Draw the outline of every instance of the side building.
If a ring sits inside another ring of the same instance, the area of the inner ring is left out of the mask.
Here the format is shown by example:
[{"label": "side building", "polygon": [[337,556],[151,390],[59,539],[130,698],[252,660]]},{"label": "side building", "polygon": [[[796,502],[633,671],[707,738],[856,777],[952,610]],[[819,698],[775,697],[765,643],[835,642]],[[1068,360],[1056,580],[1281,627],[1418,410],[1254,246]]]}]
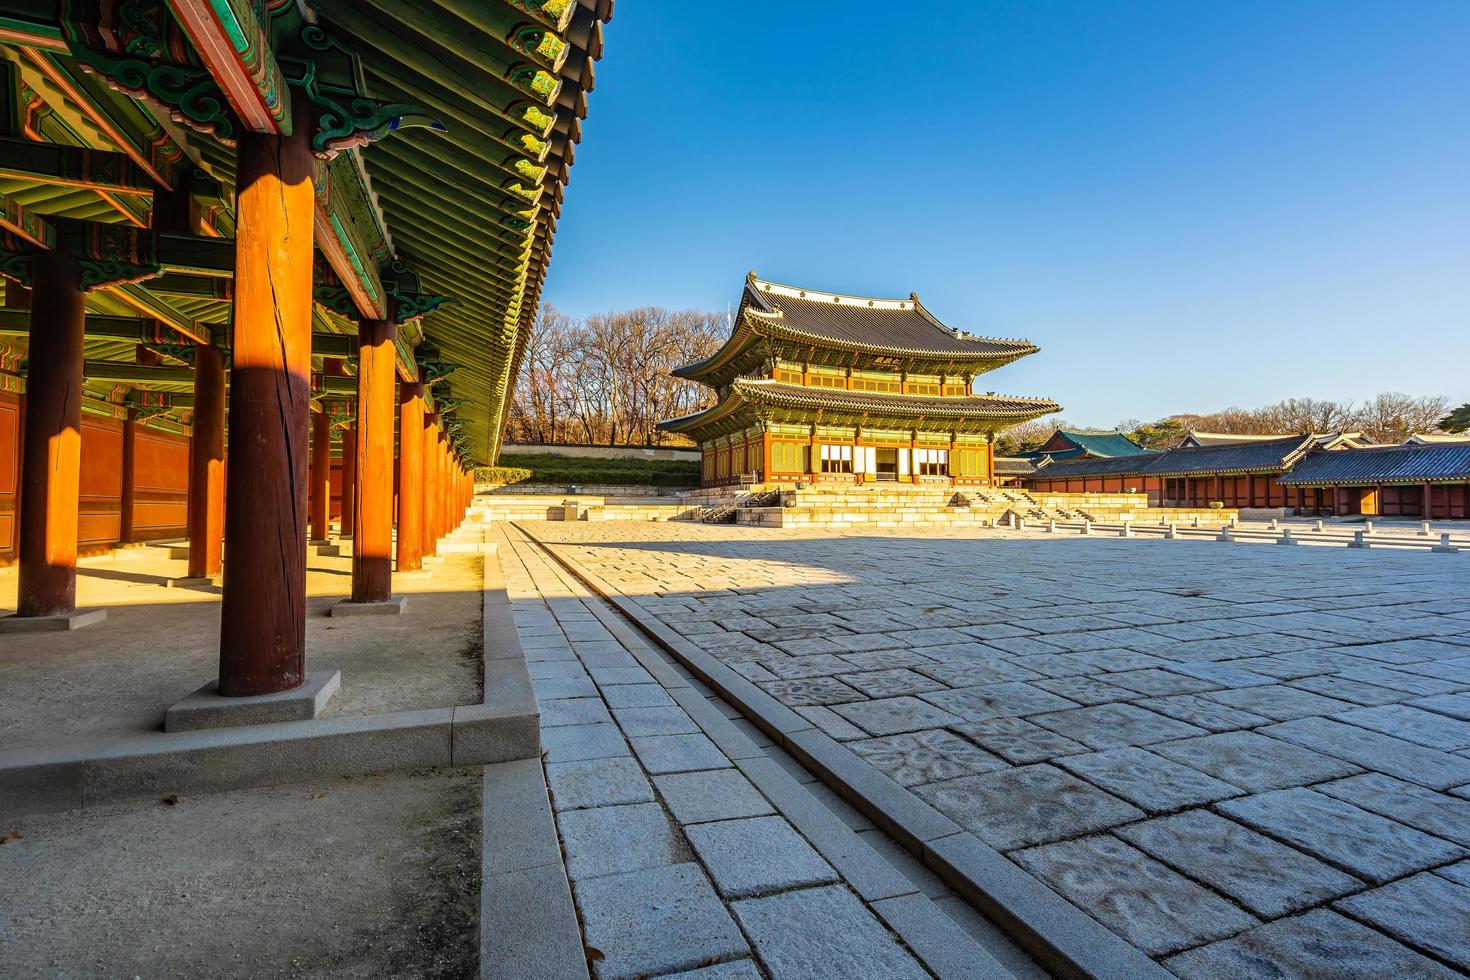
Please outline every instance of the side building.
[{"label": "side building", "polygon": [[978,338],[946,326],[925,309],[915,294],[903,299],[880,299],[815,291],[761,280],[749,273],[729,340],[709,358],[677,369],[675,375],[712,388],[718,400],[709,409],[661,423],[663,429],[688,436],[701,448],[703,486],[800,482],[989,485],[995,484],[994,437],[1002,429],[1061,410],[1052,400],[972,393],[974,378],[1039,349],[1027,341]]}]

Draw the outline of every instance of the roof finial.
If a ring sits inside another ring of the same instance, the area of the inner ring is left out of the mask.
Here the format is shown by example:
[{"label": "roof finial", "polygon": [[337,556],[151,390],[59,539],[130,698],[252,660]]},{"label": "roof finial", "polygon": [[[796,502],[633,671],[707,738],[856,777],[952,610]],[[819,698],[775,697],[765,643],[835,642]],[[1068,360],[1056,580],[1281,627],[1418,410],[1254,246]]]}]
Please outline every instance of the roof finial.
[{"label": "roof finial", "polygon": [[750,269],[747,274],[747,280],[755,280],[757,277],[757,271],[754,269]]}]

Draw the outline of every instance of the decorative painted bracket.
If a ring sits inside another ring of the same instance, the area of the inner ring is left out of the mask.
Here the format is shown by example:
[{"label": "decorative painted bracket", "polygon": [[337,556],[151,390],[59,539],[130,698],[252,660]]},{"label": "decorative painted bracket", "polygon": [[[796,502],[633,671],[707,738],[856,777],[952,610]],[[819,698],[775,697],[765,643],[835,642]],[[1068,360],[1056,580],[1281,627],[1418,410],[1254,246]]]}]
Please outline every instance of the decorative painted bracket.
[{"label": "decorative painted bracket", "polygon": [[151,278],[159,274],[162,268],[156,256],[155,237],[150,230],[127,225],[101,223],[62,218],[49,218],[36,229],[40,235],[22,234],[0,225],[0,272],[29,285],[31,276],[31,259],[38,253],[55,249],[65,249],[78,260],[80,267],[80,287],[84,291]]},{"label": "decorative painted bracket", "polygon": [[395,324],[401,325],[417,319],[444,304],[452,301],[451,297],[429,294],[422,291],[418,274],[401,261],[395,259],[387,264],[380,272],[380,277],[390,301]]}]

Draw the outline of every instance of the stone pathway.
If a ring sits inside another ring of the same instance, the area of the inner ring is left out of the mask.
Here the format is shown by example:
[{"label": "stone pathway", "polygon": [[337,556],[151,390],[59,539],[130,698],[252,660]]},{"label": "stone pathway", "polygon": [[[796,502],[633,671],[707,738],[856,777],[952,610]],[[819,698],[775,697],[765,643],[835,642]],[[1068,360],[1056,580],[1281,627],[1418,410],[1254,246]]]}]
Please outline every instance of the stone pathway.
[{"label": "stone pathway", "polygon": [[528,524],[543,540],[641,604],[645,611],[752,682],[1175,973],[1183,977],[1458,976],[1470,966],[1470,560],[1458,555],[1136,539],[1066,538],[1002,531],[771,531],[704,524]]},{"label": "stone pathway", "polygon": [[735,711],[645,643],[623,619],[514,530],[496,532],[515,622],[541,704],[546,775],[573,892],[596,977],[806,978],[1045,977],[1017,947],[883,833],[835,796]]}]

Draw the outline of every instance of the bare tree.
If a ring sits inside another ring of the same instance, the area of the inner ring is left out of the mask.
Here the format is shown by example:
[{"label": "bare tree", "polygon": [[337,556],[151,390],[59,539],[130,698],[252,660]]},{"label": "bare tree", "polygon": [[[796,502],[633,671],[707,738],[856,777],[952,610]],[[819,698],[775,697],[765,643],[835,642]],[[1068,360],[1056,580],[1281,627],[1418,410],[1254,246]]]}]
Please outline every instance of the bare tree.
[{"label": "bare tree", "polygon": [[542,310],[528,344],[512,410],[511,437],[520,441],[658,445],[677,440],[658,429],[658,422],[708,405],[709,389],[671,376],[672,368],[710,356],[729,334],[725,314],[696,311],[672,311],[659,307],[643,307],[572,320],[547,305]]}]

